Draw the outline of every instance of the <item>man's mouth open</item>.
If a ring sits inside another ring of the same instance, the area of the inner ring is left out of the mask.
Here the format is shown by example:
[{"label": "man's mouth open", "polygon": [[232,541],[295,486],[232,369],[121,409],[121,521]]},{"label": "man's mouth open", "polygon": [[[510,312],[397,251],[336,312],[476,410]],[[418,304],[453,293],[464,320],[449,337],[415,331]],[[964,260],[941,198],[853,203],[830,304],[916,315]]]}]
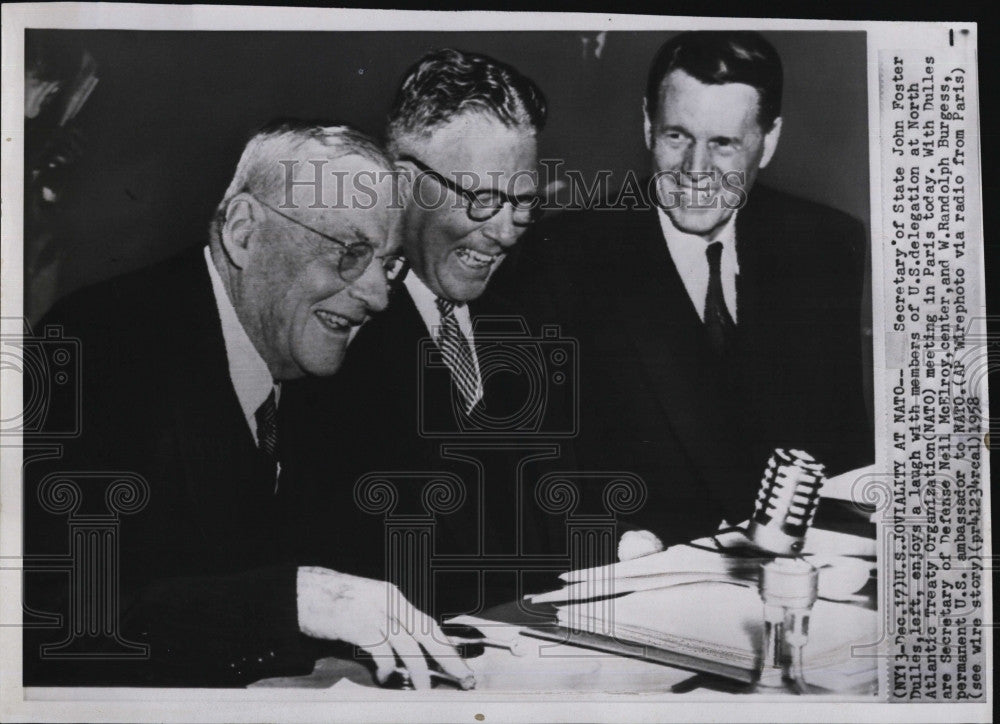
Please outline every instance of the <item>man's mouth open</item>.
[{"label": "man's mouth open", "polygon": [[463,265],[474,271],[484,271],[499,263],[506,256],[503,252],[491,255],[467,247],[463,247],[456,250],[455,254]]},{"label": "man's mouth open", "polygon": [[357,326],[361,322],[356,322],[349,318],[324,310],[315,310],[315,315],[326,328],[332,331],[341,333],[348,332],[352,327]]}]

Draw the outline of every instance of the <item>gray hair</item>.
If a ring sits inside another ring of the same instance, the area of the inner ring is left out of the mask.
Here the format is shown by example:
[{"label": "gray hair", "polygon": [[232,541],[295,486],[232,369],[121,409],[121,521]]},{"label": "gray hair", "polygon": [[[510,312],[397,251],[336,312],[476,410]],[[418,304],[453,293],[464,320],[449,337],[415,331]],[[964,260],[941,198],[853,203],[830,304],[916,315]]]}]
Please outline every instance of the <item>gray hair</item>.
[{"label": "gray hair", "polygon": [[547,112],[545,97],[536,84],[514,68],[487,56],[450,49],[441,49],[427,54],[408,70],[398,90],[387,119],[387,144],[391,153],[398,154],[400,139],[410,136],[427,136],[437,127],[466,112],[477,111],[491,115],[508,127],[526,127],[537,133],[544,128]]},{"label": "gray hair", "polygon": [[348,156],[359,156],[377,165],[378,170],[391,171],[393,167],[391,160],[373,138],[348,124],[294,119],[278,119],[268,123],[254,134],[246,144],[231,181],[213,216],[210,226],[210,239],[215,242],[221,241],[221,231],[229,204],[235,196],[245,193],[265,198],[284,188],[286,168],[280,161],[286,161],[306,143],[317,142],[329,149],[326,158],[332,160]]}]

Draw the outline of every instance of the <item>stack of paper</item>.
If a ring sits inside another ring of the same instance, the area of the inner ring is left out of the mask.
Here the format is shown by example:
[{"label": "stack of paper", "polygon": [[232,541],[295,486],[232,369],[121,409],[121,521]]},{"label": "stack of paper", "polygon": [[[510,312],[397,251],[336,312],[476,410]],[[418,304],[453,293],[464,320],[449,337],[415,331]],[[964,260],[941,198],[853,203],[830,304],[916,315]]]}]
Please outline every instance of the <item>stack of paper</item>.
[{"label": "stack of paper", "polygon": [[[627,644],[636,644],[690,657],[695,669],[700,661],[708,664],[704,670],[722,673],[729,668],[752,672],[759,666],[762,652],[763,608],[756,589],[721,582],[703,582],[634,592],[621,597],[570,603],[559,608],[557,616],[560,626],[572,632],[583,632]],[[847,604],[818,601],[812,610],[808,643],[804,650],[805,677],[808,683],[835,691],[854,689],[861,683],[875,680],[876,662],[875,651],[864,647],[877,642],[877,614],[873,611]],[[723,665],[721,670],[709,664]]]},{"label": "stack of paper", "polygon": [[[562,573],[563,589],[528,596],[535,603],[556,603],[557,620],[567,642],[750,681],[760,665],[763,645],[763,605],[757,589],[761,564],[771,559],[749,548],[743,532],[736,530],[646,556],[605,566]],[[804,557],[819,570],[819,596],[811,612],[808,643],[804,650],[805,677],[808,684],[835,691],[857,691],[872,687],[876,679],[877,612],[854,604],[866,600],[859,592],[869,581],[873,563],[862,558],[832,553],[845,547],[839,537],[834,546],[814,545],[815,554]]]}]

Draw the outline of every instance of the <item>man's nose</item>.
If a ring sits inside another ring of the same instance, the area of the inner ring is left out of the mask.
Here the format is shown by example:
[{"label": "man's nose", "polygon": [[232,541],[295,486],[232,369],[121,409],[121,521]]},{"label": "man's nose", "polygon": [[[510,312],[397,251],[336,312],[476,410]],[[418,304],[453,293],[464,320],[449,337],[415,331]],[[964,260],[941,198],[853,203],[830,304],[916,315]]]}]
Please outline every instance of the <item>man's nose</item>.
[{"label": "man's nose", "polygon": [[694,174],[709,172],[712,170],[713,164],[710,152],[706,144],[699,141],[696,141],[689,146],[685,155],[682,169],[685,173]]},{"label": "man's nose", "polygon": [[494,241],[505,250],[515,244],[523,232],[523,227],[514,224],[514,209],[513,204],[507,202],[499,212],[485,223],[483,232],[486,237]]},{"label": "man's nose", "polygon": [[351,294],[364,303],[369,312],[374,313],[384,311],[389,304],[389,285],[380,261],[376,259],[370,263],[361,277],[354,281],[351,287]]}]

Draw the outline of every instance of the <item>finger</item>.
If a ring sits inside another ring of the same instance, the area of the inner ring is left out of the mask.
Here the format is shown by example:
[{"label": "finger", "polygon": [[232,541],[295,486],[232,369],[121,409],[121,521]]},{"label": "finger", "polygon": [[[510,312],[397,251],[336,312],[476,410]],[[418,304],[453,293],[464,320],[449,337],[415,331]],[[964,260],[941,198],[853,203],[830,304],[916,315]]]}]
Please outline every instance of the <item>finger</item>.
[{"label": "finger", "polygon": [[384,684],[390,675],[396,670],[397,664],[395,652],[388,642],[382,642],[364,648],[372,657],[376,667],[376,678],[380,684]]},{"label": "finger", "polygon": [[449,639],[434,621],[430,618],[431,631],[430,635],[424,635],[414,636],[417,640],[437,662],[445,672],[461,682],[474,674],[461,657],[455,647],[451,644]]},{"label": "finger", "polygon": [[403,662],[409,673],[415,689],[430,689],[430,672],[423,652],[415,639],[405,633],[390,638],[390,643]]}]

